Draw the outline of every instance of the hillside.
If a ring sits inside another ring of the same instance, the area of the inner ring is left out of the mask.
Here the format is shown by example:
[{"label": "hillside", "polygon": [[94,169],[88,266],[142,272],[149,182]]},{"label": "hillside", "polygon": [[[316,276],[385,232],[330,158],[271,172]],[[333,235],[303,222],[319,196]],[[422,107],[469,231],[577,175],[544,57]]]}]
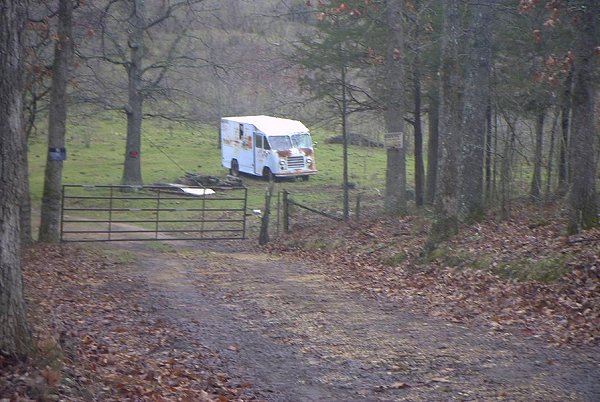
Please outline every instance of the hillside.
[{"label": "hillside", "polygon": [[[459,235],[427,260],[420,256],[429,223],[422,216],[392,219],[375,216],[348,224],[324,222],[305,217],[293,226],[293,232],[269,244],[268,255],[257,249],[255,238],[244,242],[188,244],[184,242],[147,244],[127,243],[81,247],[70,245],[34,245],[26,250],[24,263],[25,285],[30,317],[37,342],[37,356],[24,364],[0,356],[0,395],[16,398],[75,401],[84,399],[121,400],[263,400],[319,397],[322,401],[357,397],[375,400],[435,400],[453,394],[476,399],[525,400],[534,395],[541,400],[594,400],[600,391],[590,378],[597,378],[597,354],[600,343],[600,228],[585,232],[575,239],[562,236],[564,222],[556,205],[515,209],[511,219],[463,227]],[[394,338],[393,347],[381,341]],[[295,379],[306,375],[304,386]]]},{"label": "hillside", "polygon": [[292,235],[270,245],[271,252],[289,254],[299,258],[326,265],[336,279],[345,282],[373,296],[396,301],[400,305],[422,305],[434,315],[456,322],[485,325],[496,331],[516,331],[562,345],[585,344],[600,345],[600,229],[591,230],[571,238],[564,236],[565,221],[559,205],[551,204],[542,206],[522,206],[514,209],[511,219],[499,221],[491,217],[480,224],[462,227],[460,235],[437,250],[428,259],[420,255],[426,240],[429,223],[425,218],[412,216],[398,219],[388,219],[375,216],[345,225],[335,224],[311,223],[309,219],[302,219],[302,224],[294,226]]}]

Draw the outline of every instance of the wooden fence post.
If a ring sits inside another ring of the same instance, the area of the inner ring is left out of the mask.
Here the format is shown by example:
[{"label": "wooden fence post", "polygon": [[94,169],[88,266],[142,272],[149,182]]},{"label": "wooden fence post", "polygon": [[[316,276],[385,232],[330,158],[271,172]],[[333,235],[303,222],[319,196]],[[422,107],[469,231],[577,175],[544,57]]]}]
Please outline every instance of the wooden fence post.
[{"label": "wooden fence post", "polygon": [[259,245],[266,245],[269,241],[269,233],[268,235],[269,222],[271,207],[270,209],[271,203],[272,194],[274,190],[274,183],[275,182],[271,181],[265,195],[265,204],[264,213],[261,220],[261,225],[259,237]]},{"label": "wooden fence post", "polygon": [[283,195],[282,199],[283,207],[283,227],[284,233],[289,233],[289,197],[288,199],[289,194],[287,190],[283,190]]}]

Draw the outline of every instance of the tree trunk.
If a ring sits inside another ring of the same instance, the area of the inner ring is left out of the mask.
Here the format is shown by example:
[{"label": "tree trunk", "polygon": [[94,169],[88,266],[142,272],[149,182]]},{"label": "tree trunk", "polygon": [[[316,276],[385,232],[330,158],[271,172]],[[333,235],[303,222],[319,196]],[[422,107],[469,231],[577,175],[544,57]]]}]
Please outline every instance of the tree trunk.
[{"label": "tree trunk", "polygon": [[512,177],[512,167],[513,155],[517,136],[512,123],[505,117],[507,127],[500,169],[500,200],[501,206],[500,219],[506,219],[510,216],[511,210],[511,203],[512,193],[511,189]]},{"label": "tree trunk", "polygon": [[15,1],[0,0],[0,55],[0,113],[0,176],[0,255],[0,352],[18,356],[26,356],[31,350],[31,336],[26,319],[20,256],[20,203],[22,199],[24,172],[22,167],[24,148],[23,96],[23,72],[24,64],[23,43],[28,1]]},{"label": "tree trunk", "polygon": [[[342,101],[341,105],[342,129],[342,135],[343,141],[342,145],[343,151],[343,217],[346,222],[349,218],[349,184],[348,151],[348,139],[347,116],[348,115],[346,79],[346,66],[342,65],[341,71],[342,87]],[[343,55],[343,50],[341,50],[341,55]]]},{"label": "tree trunk", "polygon": [[[425,176],[423,156],[423,137],[421,117],[421,71],[420,48],[419,44],[420,28],[418,16],[415,23],[415,36],[414,41],[417,45],[415,51],[415,57],[413,65],[414,101],[414,160],[415,200],[416,207],[424,205],[424,184]],[[418,2],[416,7],[419,7]]]},{"label": "tree trunk", "polygon": [[595,125],[594,100],[594,76],[597,56],[595,52],[598,45],[598,20],[600,20],[600,4],[595,0],[583,0],[577,10],[576,41],[575,48],[573,97],[572,102],[572,130],[569,145],[570,189],[568,199],[569,210],[568,233],[572,234],[598,225],[598,210],[596,188],[597,163],[596,158],[597,134]]},{"label": "tree trunk", "polygon": [[60,238],[60,222],[61,208],[62,176],[63,164],[62,153],[65,149],[65,140],[67,109],[67,87],[72,51],[72,17],[73,5],[72,0],[60,0],[58,16],[58,38],[55,44],[52,72],[52,85],[49,111],[48,152],[46,164],[39,233],[39,241],[46,242],[58,242]]},{"label": "tree trunk", "polygon": [[568,171],[569,171],[567,158],[568,152],[569,137],[570,123],[571,103],[573,76],[573,71],[571,70],[567,76],[564,84],[561,102],[561,136],[559,152],[558,177],[557,194],[562,195],[560,196],[567,194],[568,188]]},{"label": "tree trunk", "polygon": [[386,54],[386,77],[388,84],[386,95],[386,102],[385,121],[388,141],[387,145],[386,186],[384,206],[387,214],[398,215],[406,212],[406,178],[405,151],[403,142],[404,128],[403,82],[404,76],[402,61],[404,54],[404,30],[402,16],[404,5],[404,0],[389,0],[387,4],[386,14],[389,33],[388,44]]},{"label": "tree trunk", "polygon": [[542,165],[543,135],[544,127],[545,113],[543,110],[538,112],[536,119],[535,130],[535,139],[534,162],[534,166],[530,191],[530,196],[533,201],[539,201],[541,194],[542,179],[541,177]]},{"label": "tree trunk", "polygon": [[555,110],[551,131],[550,139],[549,143],[550,143],[548,154],[548,162],[546,172],[546,186],[545,193],[547,198],[550,198],[552,189],[551,184],[552,184],[553,176],[554,157],[556,138],[556,131],[558,122],[559,114],[558,110]]},{"label": "tree trunk", "polygon": [[493,197],[493,171],[492,171],[494,155],[495,150],[493,144],[492,108],[491,103],[491,97],[488,97],[486,111],[486,138],[485,145],[486,149],[485,156],[485,179],[484,177],[485,185],[485,198],[489,204]]},{"label": "tree trunk", "polygon": [[429,95],[428,132],[428,150],[426,190],[425,197],[425,203],[429,205],[433,205],[435,198],[438,170],[439,127],[439,80],[434,76],[432,84],[432,88]]},{"label": "tree trunk", "polygon": [[439,172],[434,211],[435,219],[430,232],[426,252],[431,251],[436,248],[438,243],[452,237],[458,232],[459,212],[459,158],[461,146],[461,135],[460,124],[461,120],[460,81],[458,55],[459,27],[459,0],[446,0],[444,4],[444,21],[440,67],[441,90],[440,95],[440,123]]},{"label": "tree trunk", "polygon": [[487,122],[487,108],[489,96],[491,69],[491,47],[492,11],[493,3],[489,0],[482,0],[472,6],[472,19],[470,33],[470,43],[466,65],[465,91],[463,104],[462,123],[463,143],[461,159],[461,170],[460,174],[461,182],[461,215],[465,221],[469,222],[482,220],[484,213],[483,191],[484,171],[484,152]]},{"label": "tree trunk", "polygon": [[23,186],[22,199],[20,203],[20,238],[23,245],[28,244],[32,242],[32,238],[31,199],[29,183],[28,172],[29,168],[27,151],[28,147],[27,135],[21,135],[23,153],[22,154],[23,161],[21,165],[23,171],[22,175],[23,179]]},{"label": "tree trunk", "polygon": [[143,68],[144,47],[145,11],[144,0],[134,0],[131,22],[131,33],[129,34],[128,43],[130,50],[130,58],[128,66],[128,105],[126,106],[127,122],[127,134],[124,166],[122,180],[123,185],[139,186],[143,184],[141,166],[141,130],[143,115],[143,84],[142,80]]}]

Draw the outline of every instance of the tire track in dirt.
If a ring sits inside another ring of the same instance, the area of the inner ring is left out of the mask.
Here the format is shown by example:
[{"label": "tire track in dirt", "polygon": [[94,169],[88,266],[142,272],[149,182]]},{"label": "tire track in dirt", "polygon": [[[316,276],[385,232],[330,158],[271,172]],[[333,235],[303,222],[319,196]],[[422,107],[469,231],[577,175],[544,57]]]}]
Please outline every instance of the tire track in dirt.
[{"label": "tire track in dirt", "polygon": [[248,384],[242,398],[259,398],[276,401],[372,400],[446,401],[451,400],[600,401],[600,352],[596,349],[557,349],[535,339],[462,326],[431,317],[424,311],[408,311],[387,301],[370,299],[329,278],[325,269],[254,252],[237,252],[229,245],[227,252],[220,252],[218,246],[183,246],[179,243],[175,252],[159,252],[142,246],[136,249],[140,273],[152,290],[151,300],[158,313],[175,326],[183,327],[203,345],[217,354],[220,369],[228,375],[232,384]]}]

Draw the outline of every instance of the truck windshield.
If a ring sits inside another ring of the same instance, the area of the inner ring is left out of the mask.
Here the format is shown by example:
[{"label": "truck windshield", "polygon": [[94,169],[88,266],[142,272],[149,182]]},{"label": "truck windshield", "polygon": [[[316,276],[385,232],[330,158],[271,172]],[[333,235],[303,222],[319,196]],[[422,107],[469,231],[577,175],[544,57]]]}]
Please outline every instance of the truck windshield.
[{"label": "truck windshield", "polygon": [[290,137],[288,136],[270,136],[269,139],[268,139],[272,149],[277,150],[286,150],[291,148],[291,144]]},{"label": "truck windshield", "polygon": [[292,143],[295,148],[310,148],[312,147],[312,143],[310,135],[307,133],[302,133],[300,134],[294,134],[291,136],[292,140]]}]

